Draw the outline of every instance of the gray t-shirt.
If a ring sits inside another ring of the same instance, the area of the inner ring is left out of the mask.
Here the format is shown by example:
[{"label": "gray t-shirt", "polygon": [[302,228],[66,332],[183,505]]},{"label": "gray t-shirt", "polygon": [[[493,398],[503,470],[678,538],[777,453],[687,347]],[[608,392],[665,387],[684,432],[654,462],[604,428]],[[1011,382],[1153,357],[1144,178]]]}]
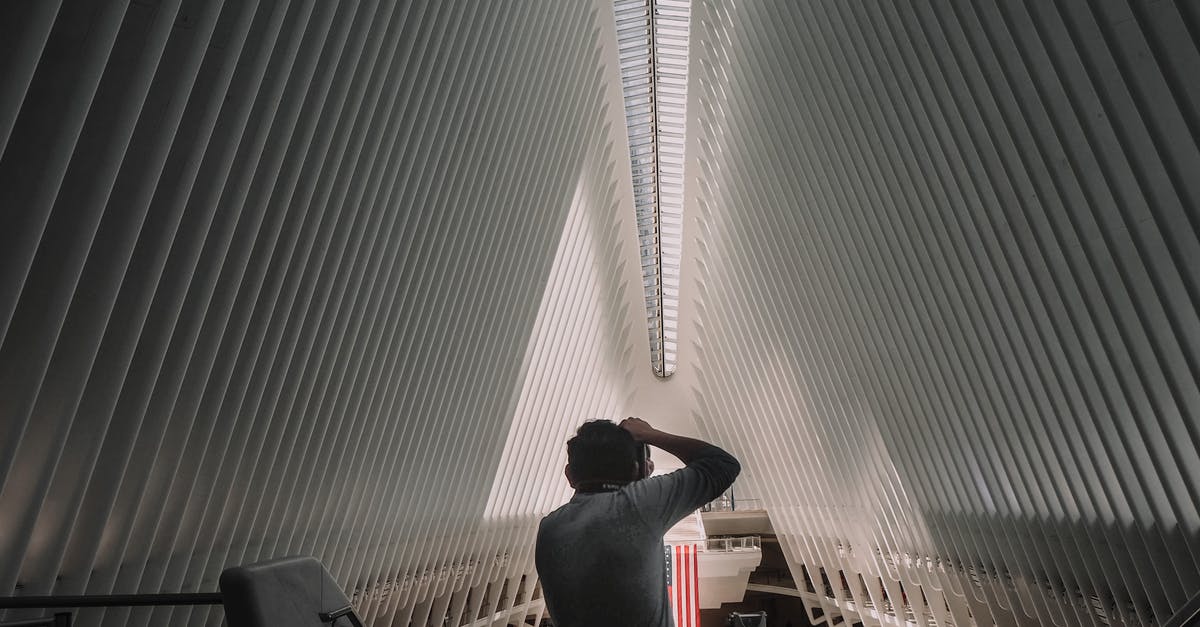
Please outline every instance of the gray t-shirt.
[{"label": "gray t-shirt", "polygon": [[536,550],[536,564],[549,612],[556,627],[669,627],[673,624],[666,594],[663,536],[670,527],[729,488],[740,471],[738,460],[713,445],[678,471],[629,484],[612,492],[576,493],[568,503],[543,518],[539,527]]}]

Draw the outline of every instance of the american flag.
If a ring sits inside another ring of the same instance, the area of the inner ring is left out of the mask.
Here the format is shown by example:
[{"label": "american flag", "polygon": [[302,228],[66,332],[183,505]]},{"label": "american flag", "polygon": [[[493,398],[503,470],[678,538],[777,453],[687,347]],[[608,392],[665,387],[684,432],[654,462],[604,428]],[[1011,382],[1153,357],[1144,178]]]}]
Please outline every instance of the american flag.
[{"label": "american flag", "polygon": [[667,581],[667,588],[676,627],[699,627],[699,588],[697,544],[676,544],[674,545],[665,545]]}]

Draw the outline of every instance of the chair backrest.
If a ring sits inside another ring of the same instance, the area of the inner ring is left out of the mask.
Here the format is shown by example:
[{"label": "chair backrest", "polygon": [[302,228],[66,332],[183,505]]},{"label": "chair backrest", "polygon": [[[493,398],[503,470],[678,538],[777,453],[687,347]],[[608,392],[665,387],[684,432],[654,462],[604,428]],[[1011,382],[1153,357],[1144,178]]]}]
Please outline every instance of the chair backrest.
[{"label": "chair backrest", "polygon": [[219,583],[229,627],[353,627],[362,625],[353,611],[349,600],[320,561],[311,557],[287,557],[226,569],[221,575]]}]

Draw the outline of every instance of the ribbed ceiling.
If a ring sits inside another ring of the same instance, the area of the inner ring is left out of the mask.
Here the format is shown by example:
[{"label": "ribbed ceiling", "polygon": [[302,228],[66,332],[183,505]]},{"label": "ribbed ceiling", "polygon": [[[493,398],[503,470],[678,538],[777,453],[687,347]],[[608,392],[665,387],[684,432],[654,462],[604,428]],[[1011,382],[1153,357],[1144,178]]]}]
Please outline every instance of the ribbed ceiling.
[{"label": "ribbed ceiling", "polygon": [[700,417],[712,434],[750,456],[742,495],[765,497],[800,582],[806,572],[827,613],[848,610],[871,625],[873,611],[952,625],[1159,625],[1200,589],[1200,318],[1200,214],[1200,104],[1199,5],[1194,2],[702,2],[693,9],[695,193],[690,232],[696,314],[693,360]]},{"label": "ribbed ceiling", "polygon": [[[629,395],[634,336],[630,330],[640,293],[633,211],[618,200],[625,174],[623,130],[607,117],[620,96],[603,56],[613,47],[609,12],[554,2],[64,2],[3,2],[3,157],[0,163],[0,330],[0,513],[0,591],[25,594],[213,590],[222,567],[278,555],[317,554],[376,625],[408,624],[410,613],[457,616],[466,622],[530,596],[534,585],[529,547],[539,512],[565,492],[559,472],[543,473],[540,493],[503,493],[505,477],[562,465],[562,441],[581,415],[616,416]],[[104,625],[220,624],[219,611],[183,608],[107,612]],[[511,431],[534,429],[537,455],[501,458]],[[80,612],[76,625],[100,624],[100,612]],[[491,496],[505,516],[483,517]]]},{"label": "ribbed ceiling", "polygon": [[[691,13],[677,375],[663,382],[649,368],[642,270],[612,2],[239,0],[4,1],[0,13],[0,594],[214,591],[222,567],[285,554],[318,555],[374,625],[483,625],[540,611],[530,549],[538,517],[564,500],[563,441],[582,419],[633,414],[717,440],[744,461],[738,497],[763,499],[809,608],[869,624],[978,625],[1159,625],[1200,589],[1200,214],[1200,5],[1195,0],[694,2]],[[220,610],[79,611],[81,625],[220,625]]]}]

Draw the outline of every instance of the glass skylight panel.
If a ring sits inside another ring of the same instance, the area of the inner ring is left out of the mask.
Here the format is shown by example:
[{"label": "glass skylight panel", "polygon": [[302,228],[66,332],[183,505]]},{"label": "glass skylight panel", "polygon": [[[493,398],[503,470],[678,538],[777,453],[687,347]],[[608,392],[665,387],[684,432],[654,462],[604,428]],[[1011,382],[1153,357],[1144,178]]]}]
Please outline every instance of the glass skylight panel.
[{"label": "glass skylight panel", "polygon": [[679,270],[682,245],[685,126],[690,0],[616,0],[614,7],[638,230],[652,364],[657,376],[668,377],[675,372],[678,318]]}]

